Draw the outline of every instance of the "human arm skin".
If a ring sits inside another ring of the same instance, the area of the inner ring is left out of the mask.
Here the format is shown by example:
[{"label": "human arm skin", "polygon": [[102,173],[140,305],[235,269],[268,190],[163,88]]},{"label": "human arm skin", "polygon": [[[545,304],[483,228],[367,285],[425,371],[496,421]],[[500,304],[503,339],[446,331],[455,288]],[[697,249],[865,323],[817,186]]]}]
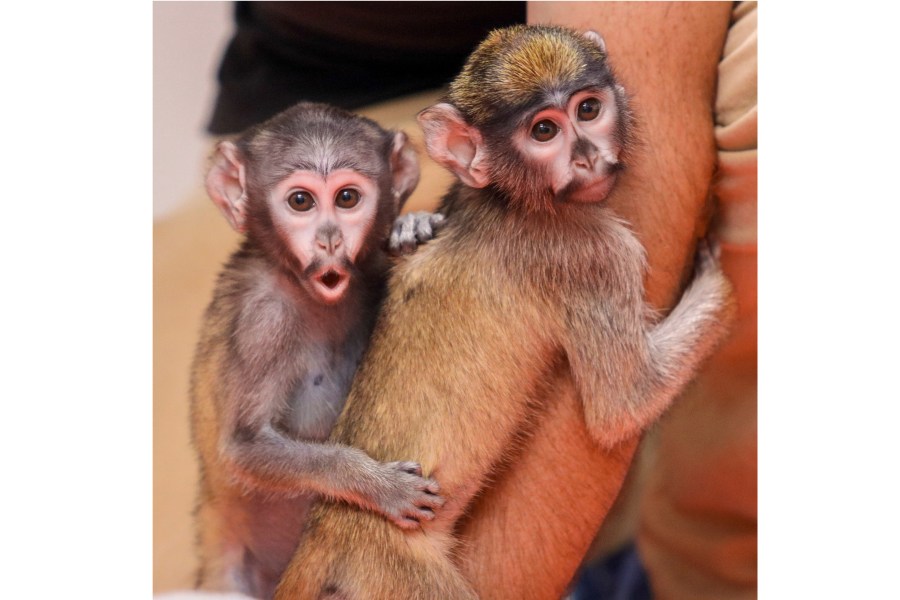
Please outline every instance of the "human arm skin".
[{"label": "human arm skin", "polygon": [[660,308],[672,307],[690,275],[695,240],[704,235],[709,212],[708,193],[715,167],[716,149],[713,134],[713,111],[717,69],[732,9],[731,2],[673,2],[651,3],[621,2],[528,2],[527,23],[564,25],[580,30],[595,29],[604,36],[614,71],[630,96],[637,123],[637,143],[631,155],[628,168],[609,200],[616,212],[632,224],[648,253],[649,270],[646,293],[649,303]]},{"label": "human arm skin", "polygon": [[[708,193],[716,163],[712,110],[717,66],[729,21],[731,3],[587,3],[539,2],[528,4],[528,24],[555,24],[598,31],[604,36],[614,70],[630,96],[637,121],[637,145],[608,203],[632,225],[648,253],[647,299],[654,307],[672,308],[691,275],[695,241],[704,235],[709,212]],[[461,567],[482,598],[558,598],[563,594],[626,477],[638,440],[636,436],[610,451],[598,451],[585,432],[577,394],[562,379],[553,405],[509,469],[499,475],[471,510],[461,532]],[[578,467],[560,470],[560,454],[565,455],[565,464]]]}]

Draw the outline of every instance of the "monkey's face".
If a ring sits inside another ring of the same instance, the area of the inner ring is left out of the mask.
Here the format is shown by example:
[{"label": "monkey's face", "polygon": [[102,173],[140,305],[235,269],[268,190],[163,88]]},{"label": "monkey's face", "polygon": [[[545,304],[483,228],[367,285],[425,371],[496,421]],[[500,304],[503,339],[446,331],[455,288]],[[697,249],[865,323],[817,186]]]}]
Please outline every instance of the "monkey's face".
[{"label": "monkey's face", "polygon": [[326,304],[335,304],[343,298],[349,286],[360,251],[376,218],[379,191],[376,183],[356,170],[339,169],[324,175],[314,171],[296,171],[278,183],[270,192],[267,199],[268,207],[275,229],[300,266],[299,281],[313,297]]},{"label": "monkey's face", "polygon": [[598,202],[605,199],[615,182],[619,161],[620,146],[616,134],[619,118],[615,96],[612,88],[590,88],[573,93],[566,101],[536,111],[513,136],[515,147],[532,170],[541,173],[544,179],[543,190],[548,188],[555,201]]},{"label": "monkey's face", "polygon": [[466,186],[480,188],[490,186],[513,205],[531,211],[552,211],[555,202],[598,202],[605,199],[613,187],[627,144],[630,116],[624,89],[617,84],[607,62],[605,41],[596,31],[581,32],[554,26],[515,26],[494,31],[476,48],[457,77],[451,83],[447,101],[426,109],[419,116],[431,158],[454,172]]}]

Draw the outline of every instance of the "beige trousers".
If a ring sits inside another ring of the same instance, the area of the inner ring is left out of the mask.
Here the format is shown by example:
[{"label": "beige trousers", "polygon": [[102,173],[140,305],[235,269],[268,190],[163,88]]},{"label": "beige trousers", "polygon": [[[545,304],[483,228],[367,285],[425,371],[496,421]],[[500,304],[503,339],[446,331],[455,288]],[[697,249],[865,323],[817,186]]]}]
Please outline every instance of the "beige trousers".
[{"label": "beige trousers", "polygon": [[721,243],[723,268],[733,283],[739,303],[739,319],[731,337],[667,415],[644,446],[642,492],[635,494],[638,507],[638,548],[650,576],[654,597],[662,599],[718,600],[756,597],[757,525],[757,296],[756,274],[757,126],[757,23],[756,2],[736,4],[719,71],[715,134],[718,147],[718,172],[712,188],[718,208],[710,230]]}]

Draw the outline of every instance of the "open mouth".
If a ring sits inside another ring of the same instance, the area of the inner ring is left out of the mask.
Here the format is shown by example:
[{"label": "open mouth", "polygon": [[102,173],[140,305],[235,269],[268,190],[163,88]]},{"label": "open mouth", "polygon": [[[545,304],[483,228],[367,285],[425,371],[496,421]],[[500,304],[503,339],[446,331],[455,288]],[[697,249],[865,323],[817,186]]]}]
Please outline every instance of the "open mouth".
[{"label": "open mouth", "polygon": [[333,270],[329,270],[319,277],[319,281],[326,287],[330,289],[335,289],[342,279],[342,275]]},{"label": "open mouth", "polygon": [[325,302],[330,303],[338,301],[343,295],[349,283],[349,274],[342,270],[334,267],[329,267],[321,272],[313,278],[314,285],[318,293]]}]

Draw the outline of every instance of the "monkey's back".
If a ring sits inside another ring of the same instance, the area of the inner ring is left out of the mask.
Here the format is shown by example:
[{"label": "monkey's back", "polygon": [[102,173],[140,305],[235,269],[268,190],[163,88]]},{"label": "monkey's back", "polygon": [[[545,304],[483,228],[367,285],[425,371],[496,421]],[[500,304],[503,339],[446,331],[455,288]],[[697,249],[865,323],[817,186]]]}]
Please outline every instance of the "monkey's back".
[{"label": "monkey's back", "polygon": [[[437,478],[448,501],[436,520],[452,523],[484,481],[470,478],[474,472],[486,477],[515,444],[514,435],[539,407],[536,402],[565,359],[561,341],[564,337],[565,309],[551,304],[564,288],[616,288],[622,288],[621,273],[600,266],[611,259],[603,239],[627,237],[626,254],[636,254],[640,265],[643,250],[627,229],[604,210],[590,207],[555,216],[515,214],[464,189],[449,196],[448,224],[439,236],[395,268],[366,359],[360,367],[345,408],[330,439],[359,447],[380,461],[416,457],[426,473]],[[400,431],[389,421],[394,411],[405,413],[404,421],[418,423],[418,429]],[[641,293],[641,273],[631,267],[626,287]],[[612,260],[635,264],[635,255]],[[445,373],[457,374],[451,384]]]}]

